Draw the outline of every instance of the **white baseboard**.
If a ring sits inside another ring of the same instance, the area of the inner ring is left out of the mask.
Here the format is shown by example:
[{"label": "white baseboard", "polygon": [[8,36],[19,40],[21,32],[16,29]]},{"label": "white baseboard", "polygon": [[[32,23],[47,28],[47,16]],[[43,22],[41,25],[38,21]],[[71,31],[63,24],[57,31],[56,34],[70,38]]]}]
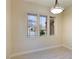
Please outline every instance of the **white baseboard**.
[{"label": "white baseboard", "polygon": [[72,48],[67,46],[63,44],[62,46],[70,50],[72,50]]},{"label": "white baseboard", "polygon": [[22,55],[32,53],[41,51],[50,49],[60,47],[63,45],[55,45],[57,46],[52,46],[39,49],[27,51],[16,53],[12,54],[10,57],[10,58]]}]

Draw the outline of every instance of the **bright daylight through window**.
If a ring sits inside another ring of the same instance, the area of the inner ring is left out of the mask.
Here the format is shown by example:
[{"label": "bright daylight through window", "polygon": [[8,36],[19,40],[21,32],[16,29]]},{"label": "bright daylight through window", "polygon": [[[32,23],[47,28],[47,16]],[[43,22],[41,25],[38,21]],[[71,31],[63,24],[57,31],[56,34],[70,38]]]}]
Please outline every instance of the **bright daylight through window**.
[{"label": "bright daylight through window", "polygon": [[[46,35],[47,31],[47,17],[46,16],[42,16],[42,14],[39,18],[39,22],[37,18],[39,16],[32,14],[28,14],[28,36],[39,36],[37,35],[41,36]],[[38,30],[38,28],[39,28],[39,29]]]}]

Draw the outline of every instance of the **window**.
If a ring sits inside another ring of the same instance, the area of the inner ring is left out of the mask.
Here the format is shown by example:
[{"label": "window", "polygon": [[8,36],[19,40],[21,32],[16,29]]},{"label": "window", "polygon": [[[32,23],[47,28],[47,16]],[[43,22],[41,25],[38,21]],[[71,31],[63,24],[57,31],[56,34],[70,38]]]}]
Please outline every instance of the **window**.
[{"label": "window", "polygon": [[40,36],[48,34],[47,33],[47,17],[45,16],[40,16]]},{"label": "window", "polygon": [[36,21],[37,23],[37,16],[32,14],[28,14],[28,36],[36,36],[37,34],[37,28],[36,23],[37,25]]},{"label": "window", "polygon": [[50,16],[50,35],[54,35],[54,17]]},{"label": "window", "polygon": [[[28,14],[28,23],[27,21],[28,25],[28,29],[27,33],[28,31],[27,35],[30,36],[43,36],[47,35],[47,24],[47,16],[42,15],[38,16],[37,14]],[[49,31],[48,33],[50,33],[51,36],[52,35],[54,34],[54,17],[49,17],[50,21],[49,25],[51,26],[49,26],[50,28],[48,28],[49,29],[50,29],[50,32]]]}]

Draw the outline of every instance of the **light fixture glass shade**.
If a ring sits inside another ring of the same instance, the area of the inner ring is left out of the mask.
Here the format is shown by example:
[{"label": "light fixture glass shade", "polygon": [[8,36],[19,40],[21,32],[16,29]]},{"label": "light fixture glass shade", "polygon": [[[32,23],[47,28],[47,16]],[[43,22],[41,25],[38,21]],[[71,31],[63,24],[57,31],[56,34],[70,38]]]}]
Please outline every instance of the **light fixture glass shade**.
[{"label": "light fixture glass shade", "polygon": [[58,7],[54,7],[56,8],[51,8],[51,10],[50,11],[54,14],[58,14],[62,12],[63,12],[64,8]]}]

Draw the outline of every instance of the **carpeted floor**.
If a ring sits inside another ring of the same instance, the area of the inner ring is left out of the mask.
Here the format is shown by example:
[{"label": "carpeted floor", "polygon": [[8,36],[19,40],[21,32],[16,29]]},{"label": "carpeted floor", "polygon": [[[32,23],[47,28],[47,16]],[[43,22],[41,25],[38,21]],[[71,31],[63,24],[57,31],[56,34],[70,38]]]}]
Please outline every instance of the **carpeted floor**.
[{"label": "carpeted floor", "polygon": [[58,47],[60,48],[51,49],[39,52],[32,53],[20,56],[18,56],[11,59],[72,59],[72,51],[68,49],[63,47]]}]

